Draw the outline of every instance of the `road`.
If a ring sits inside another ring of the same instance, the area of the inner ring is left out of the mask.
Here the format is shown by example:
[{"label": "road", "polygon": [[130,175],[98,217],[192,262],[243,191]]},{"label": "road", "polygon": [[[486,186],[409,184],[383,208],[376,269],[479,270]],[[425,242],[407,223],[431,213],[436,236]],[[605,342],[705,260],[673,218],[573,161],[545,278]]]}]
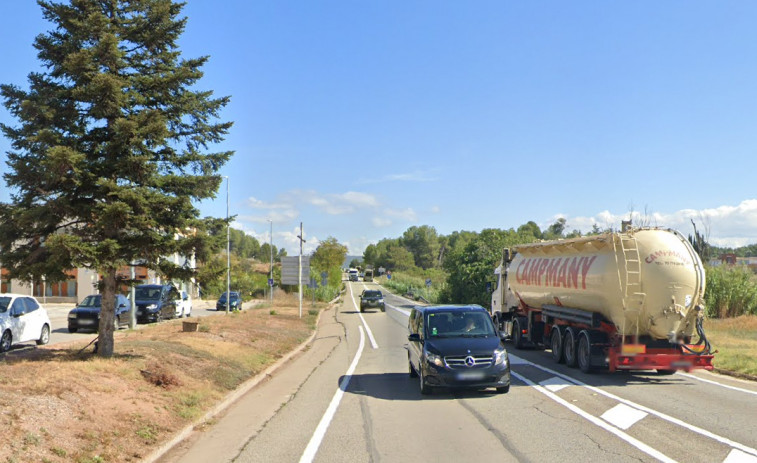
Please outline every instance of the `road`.
[{"label": "road", "polygon": [[356,301],[361,290],[376,284],[350,283],[342,305],[323,314],[318,333],[310,348],[266,382],[249,392],[210,425],[163,457],[160,463],[216,461],[253,462],[381,462],[425,461],[446,462],[530,462],[605,461],[757,462],[757,435],[754,431],[757,414],[757,384],[705,372],[683,373],[667,376],[648,373],[585,374],[552,362],[549,352],[509,349],[513,378],[510,393],[499,395],[491,392],[435,390],[432,396],[421,396],[417,379],[411,379],[407,373],[406,324],[411,301],[387,295],[387,311],[358,312]]}]

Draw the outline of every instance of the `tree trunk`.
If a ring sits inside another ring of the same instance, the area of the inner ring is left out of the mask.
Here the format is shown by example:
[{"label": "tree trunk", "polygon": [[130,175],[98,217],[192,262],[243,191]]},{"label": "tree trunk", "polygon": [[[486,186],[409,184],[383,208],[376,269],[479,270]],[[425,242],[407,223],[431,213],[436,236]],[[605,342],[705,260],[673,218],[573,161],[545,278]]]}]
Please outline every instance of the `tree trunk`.
[{"label": "tree trunk", "polygon": [[112,357],[114,350],[114,331],[116,288],[116,268],[111,268],[104,271],[101,305],[101,311],[99,323],[99,337],[97,351],[98,355],[102,357]]}]

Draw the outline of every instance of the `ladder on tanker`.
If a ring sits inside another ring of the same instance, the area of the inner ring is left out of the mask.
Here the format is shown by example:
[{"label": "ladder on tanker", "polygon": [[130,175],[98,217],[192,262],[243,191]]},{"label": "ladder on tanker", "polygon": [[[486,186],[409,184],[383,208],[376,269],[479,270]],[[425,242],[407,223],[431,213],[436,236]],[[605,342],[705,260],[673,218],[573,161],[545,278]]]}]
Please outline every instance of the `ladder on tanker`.
[{"label": "ladder on tanker", "polygon": [[[636,239],[631,232],[618,234],[619,239],[617,241],[613,240],[616,261],[622,260],[622,262],[617,262],[621,289],[623,310],[625,314],[625,321],[632,322],[635,326],[637,333],[639,328],[639,318],[646,294],[642,292],[641,283],[641,261]],[[621,272],[623,272],[625,279],[621,279]],[[625,287],[622,286],[625,281]]]}]

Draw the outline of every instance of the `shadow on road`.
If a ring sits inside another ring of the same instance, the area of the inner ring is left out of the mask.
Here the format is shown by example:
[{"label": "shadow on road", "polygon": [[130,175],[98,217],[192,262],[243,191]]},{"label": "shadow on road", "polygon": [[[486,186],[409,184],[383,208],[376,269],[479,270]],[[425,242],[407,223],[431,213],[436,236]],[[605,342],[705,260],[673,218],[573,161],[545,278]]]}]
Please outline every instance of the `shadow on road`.
[{"label": "shadow on road", "polygon": [[[465,389],[432,388],[432,395],[421,395],[419,388],[419,382],[417,378],[410,378],[407,373],[381,373],[377,374],[354,374],[345,392],[358,395],[368,396],[383,400],[398,401],[437,400],[447,400],[461,398],[465,399],[490,398],[494,396],[505,396],[509,394],[497,394],[494,389],[481,390]],[[523,385],[513,381],[511,388]],[[340,385],[344,376],[339,378],[338,385]]]}]

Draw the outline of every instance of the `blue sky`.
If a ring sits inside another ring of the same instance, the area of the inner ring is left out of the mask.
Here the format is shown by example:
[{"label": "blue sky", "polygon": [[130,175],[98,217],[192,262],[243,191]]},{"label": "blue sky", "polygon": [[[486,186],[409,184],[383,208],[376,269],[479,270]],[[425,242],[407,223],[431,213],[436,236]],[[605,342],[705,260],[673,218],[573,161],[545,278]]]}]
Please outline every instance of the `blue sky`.
[{"label": "blue sky", "polygon": [[[693,217],[715,244],[736,246],[757,242],[757,189],[753,181],[757,160],[757,3],[750,1],[648,1],[626,2],[588,1],[388,1],[382,2],[189,0],[184,12],[190,18],[180,44],[185,57],[211,56],[199,86],[233,98],[221,116],[236,123],[220,148],[237,151],[221,174],[230,176],[230,209],[238,217],[235,226],[266,242],[271,218],[274,244],[296,254],[300,220],[304,223],[307,253],[330,235],[347,245],[351,254],[361,254],[367,244],[402,234],[410,225],[432,225],[440,232],[516,227],[532,219],[544,229],[558,217],[566,217],[569,229],[589,230],[593,224],[616,227],[633,211],[639,223],[677,228],[688,235]],[[0,3],[0,43],[4,43],[0,82],[26,86],[26,75],[38,66],[32,43],[34,36],[48,28],[35,2],[25,0]],[[226,216],[225,184],[216,199],[199,204],[203,215]],[[0,152],[9,150],[8,141],[0,138]],[[13,122],[2,107],[0,121]],[[0,199],[8,201],[7,190],[3,186]]]}]

